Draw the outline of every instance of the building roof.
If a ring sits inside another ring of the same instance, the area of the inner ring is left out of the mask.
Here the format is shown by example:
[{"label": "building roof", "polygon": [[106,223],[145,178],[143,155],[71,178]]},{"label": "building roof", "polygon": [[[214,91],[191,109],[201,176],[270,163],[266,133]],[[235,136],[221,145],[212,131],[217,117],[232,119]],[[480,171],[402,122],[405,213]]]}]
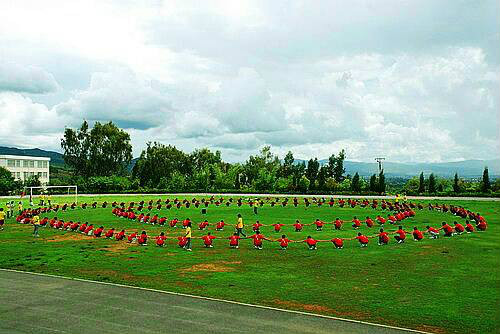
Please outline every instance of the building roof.
[{"label": "building roof", "polygon": [[0,155],[0,159],[7,159],[26,160],[44,160],[49,161],[52,159],[49,157],[44,157],[28,156],[10,155]]}]

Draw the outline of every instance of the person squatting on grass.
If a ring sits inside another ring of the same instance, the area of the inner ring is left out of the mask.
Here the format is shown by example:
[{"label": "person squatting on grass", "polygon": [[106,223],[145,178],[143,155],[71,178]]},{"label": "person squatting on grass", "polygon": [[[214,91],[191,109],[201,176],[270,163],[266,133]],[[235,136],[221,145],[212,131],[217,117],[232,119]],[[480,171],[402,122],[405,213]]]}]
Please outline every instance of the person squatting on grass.
[{"label": "person squatting on grass", "polygon": [[213,248],[213,241],[216,237],[212,235],[211,236],[211,232],[208,232],[207,235],[201,237],[204,243],[204,247],[207,248]]}]

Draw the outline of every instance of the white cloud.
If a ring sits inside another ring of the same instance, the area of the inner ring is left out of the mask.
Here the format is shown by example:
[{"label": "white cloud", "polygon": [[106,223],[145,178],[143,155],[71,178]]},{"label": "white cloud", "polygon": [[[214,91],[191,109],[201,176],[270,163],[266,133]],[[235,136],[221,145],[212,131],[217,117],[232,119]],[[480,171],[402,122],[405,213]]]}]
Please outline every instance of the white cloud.
[{"label": "white cloud", "polygon": [[19,64],[11,62],[5,62],[0,59],[0,92],[4,91],[29,93],[36,94],[42,94],[56,91],[59,87],[53,75],[41,68],[34,66],[23,66]]}]

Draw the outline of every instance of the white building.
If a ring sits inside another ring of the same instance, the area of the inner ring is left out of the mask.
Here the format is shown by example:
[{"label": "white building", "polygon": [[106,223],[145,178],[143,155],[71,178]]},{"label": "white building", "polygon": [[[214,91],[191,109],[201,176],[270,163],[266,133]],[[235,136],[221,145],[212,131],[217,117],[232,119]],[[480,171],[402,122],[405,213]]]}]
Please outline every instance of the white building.
[{"label": "white building", "polygon": [[10,171],[15,179],[23,181],[27,179],[32,176],[38,175],[39,180],[43,184],[48,184],[49,180],[49,168],[50,158],[46,157],[21,156],[13,155],[0,155],[0,167],[3,167]]}]

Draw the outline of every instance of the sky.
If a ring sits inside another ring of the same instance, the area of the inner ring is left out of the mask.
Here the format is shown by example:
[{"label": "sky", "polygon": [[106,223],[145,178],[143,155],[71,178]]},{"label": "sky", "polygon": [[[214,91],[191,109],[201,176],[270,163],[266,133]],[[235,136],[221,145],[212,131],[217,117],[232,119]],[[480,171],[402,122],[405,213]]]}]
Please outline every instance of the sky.
[{"label": "sky", "polygon": [[0,3],[0,145],[24,148],[38,148],[61,151],[60,142],[65,127],[78,128],[84,119],[91,123],[112,121],[130,133],[134,156],[138,156],[147,143],[155,141],[174,145],[187,152],[203,147],[221,151],[224,160],[232,162],[244,161],[266,144],[282,158],[290,149],[299,159],[326,158],[344,147],[348,160],[372,162],[379,155],[395,162],[439,162],[469,159],[497,159],[500,151],[500,84],[500,1],[427,0],[411,1],[360,0],[340,1],[188,1],[131,0],[39,1],[7,0]]}]

